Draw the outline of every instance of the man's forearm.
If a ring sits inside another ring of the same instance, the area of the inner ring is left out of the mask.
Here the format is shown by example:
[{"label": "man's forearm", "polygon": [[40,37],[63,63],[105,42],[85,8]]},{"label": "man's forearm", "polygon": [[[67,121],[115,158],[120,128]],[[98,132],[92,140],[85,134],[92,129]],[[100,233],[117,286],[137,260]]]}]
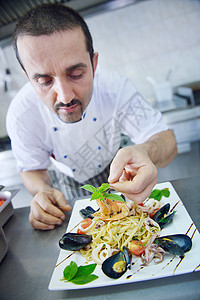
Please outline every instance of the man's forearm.
[{"label": "man's forearm", "polygon": [[51,182],[48,170],[35,170],[31,171],[28,171],[19,173],[24,184],[27,189],[33,196],[40,191],[46,191],[50,189],[51,189]]},{"label": "man's forearm", "polygon": [[159,168],[165,167],[167,165],[174,159],[177,154],[177,146],[175,136],[172,130],[169,129],[169,130],[158,133],[151,137],[146,143],[138,145],[138,146],[143,148],[148,154],[153,163]]}]

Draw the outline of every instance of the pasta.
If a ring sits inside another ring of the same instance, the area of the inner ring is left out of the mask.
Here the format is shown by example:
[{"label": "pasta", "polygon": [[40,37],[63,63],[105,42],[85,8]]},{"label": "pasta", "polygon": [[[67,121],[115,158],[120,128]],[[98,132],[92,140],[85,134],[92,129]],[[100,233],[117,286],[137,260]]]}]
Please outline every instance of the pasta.
[{"label": "pasta", "polygon": [[137,239],[141,241],[146,245],[149,239],[154,235],[160,235],[160,229],[159,225],[150,218],[148,213],[144,212],[137,207],[132,215],[127,216],[122,219],[115,221],[103,221],[98,215],[93,219],[91,224],[86,232],[88,235],[92,235],[93,239],[88,249],[81,249],[80,252],[88,261],[92,260],[100,265],[106,258],[110,256],[116,251],[123,249],[123,245],[130,249],[130,243],[132,239]]}]

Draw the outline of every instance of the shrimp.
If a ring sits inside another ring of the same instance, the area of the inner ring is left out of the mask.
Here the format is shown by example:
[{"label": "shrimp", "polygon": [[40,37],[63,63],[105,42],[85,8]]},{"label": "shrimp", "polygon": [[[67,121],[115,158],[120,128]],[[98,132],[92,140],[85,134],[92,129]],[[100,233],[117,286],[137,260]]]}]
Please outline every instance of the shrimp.
[{"label": "shrimp", "polygon": [[101,217],[99,218],[105,221],[114,221],[122,219],[129,215],[129,209],[127,205],[125,203],[117,202],[105,198],[104,200],[97,200],[97,203],[100,208],[100,212],[98,212],[93,215],[97,216]]}]

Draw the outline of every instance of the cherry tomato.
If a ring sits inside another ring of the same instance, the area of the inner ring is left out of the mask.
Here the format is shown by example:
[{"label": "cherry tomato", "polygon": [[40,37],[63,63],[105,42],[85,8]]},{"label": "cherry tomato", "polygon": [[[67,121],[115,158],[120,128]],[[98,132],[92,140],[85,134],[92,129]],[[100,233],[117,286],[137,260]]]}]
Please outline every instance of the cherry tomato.
[{"label": "cherry tomato", "polygon": [[92,219],[88,218],[84,219],[81,223],[81,226],[84,230],[85,229],[89,226],[91,225],[92,221]]},{"label": "cherry tomato", "polygon": [[140,255],[144,252],[145,248],[144,244],[143,243],[143,242],[136,240],[132,240],[131,243],[130,247],[130,251],[135,255],[139,256]]}]

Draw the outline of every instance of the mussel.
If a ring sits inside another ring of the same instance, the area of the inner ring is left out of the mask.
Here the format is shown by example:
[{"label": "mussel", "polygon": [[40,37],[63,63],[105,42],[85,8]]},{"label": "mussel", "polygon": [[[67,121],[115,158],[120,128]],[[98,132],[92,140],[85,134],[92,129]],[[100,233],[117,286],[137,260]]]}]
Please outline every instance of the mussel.
[{"label": "mussel", "polygon": [[153,215],[152,219],[158,223],[161,229],[162,229],[168,224],[172,221],[173,217],[174,217],[175,211],[168,215],[167,215],[169,211],[170,207],[170,204],[168,203],[163,206]]},{"label": "mussel", "polygon": [[128,247],[123,246],[123,252],[126,259],[127,264],[127,268],[130,269],[131,269],[132,255],[131,251],[127,248]]},{"label": "mussel", "polygon": [[79,212],[81,216],[85,219],[85,218],[89,218],[93,219],[95,217],[92,215],[96,212],[91,206],[87,206],[86,208],[80,210]]},{"label": "mussel", "polygon": [[106,275],[111,278],[116,279],[120,278],[127,270],[127,268],[130,268],[131,264],[132,255],[126,247],[123,247],[123,251],[119,251],[105,260],[102,265],[102,270],[104,273]]},{"label": "mussel", "polygon": [[60,248],[65,249],[63,250],[77,251],[83,248],[89,244],[92,240],[92,236],[90,235],[74,233],[67,233],[62,236],[63,237],[59,240],[59,244]]},{"label": "mussel", "polygon": [[155,239],[154,243],[157,244],[165,250],[165,251],[178,256],[183,257],[185,252],[191,251],[190,250],[192,246],[192,242],[191,238],[187,235],[183,234],[175,234],[173,235],[163,236]]}]

